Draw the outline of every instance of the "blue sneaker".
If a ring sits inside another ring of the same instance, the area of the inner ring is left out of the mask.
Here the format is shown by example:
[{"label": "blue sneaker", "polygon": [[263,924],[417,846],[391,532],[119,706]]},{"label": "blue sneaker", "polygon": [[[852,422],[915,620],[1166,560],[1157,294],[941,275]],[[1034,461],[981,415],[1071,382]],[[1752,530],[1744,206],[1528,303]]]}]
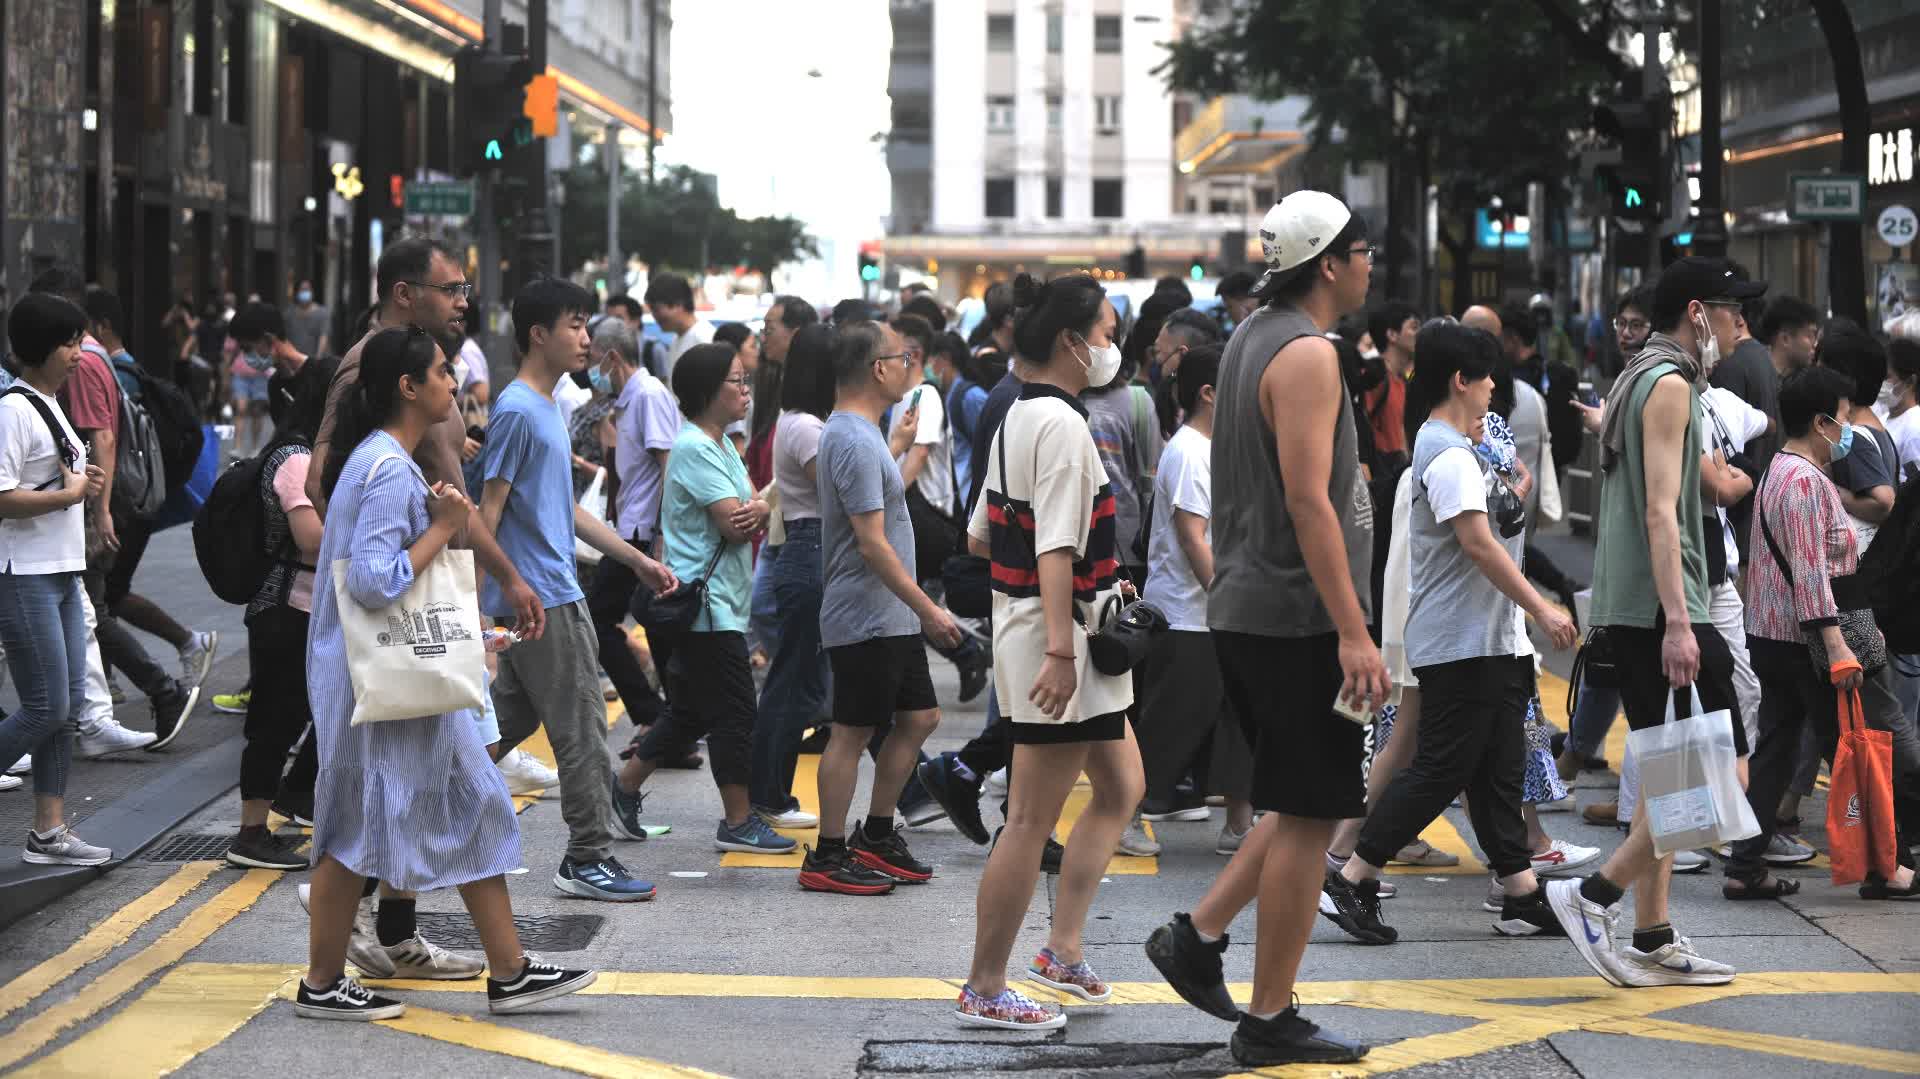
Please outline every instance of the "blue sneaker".
[{"label": "blue sneaker", "polygon": [[656,890],[652,883],[632,877],[617,859],[609,857],[595,861],[577,861],[569,856],[563,860],[554,878],[554,883],[561,891],[584,898],[615,902],[633,902],[653,899]]},{"label": "blue sneaker", "polygon": [[775,832],[756,814],[749,814],[747,820],[737,827],[728,825],[724,819],[719,823],[715,841],[716,849],[723,852],[734,852],[768,854],[791,853],[796,847],[796,842]]}]

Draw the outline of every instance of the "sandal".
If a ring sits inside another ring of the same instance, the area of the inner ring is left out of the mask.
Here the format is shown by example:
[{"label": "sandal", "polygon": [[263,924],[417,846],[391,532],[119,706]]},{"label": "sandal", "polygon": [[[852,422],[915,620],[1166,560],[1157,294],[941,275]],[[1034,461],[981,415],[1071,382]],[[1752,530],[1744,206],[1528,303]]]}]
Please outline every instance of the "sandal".
[{"label": "sandal", "polygon": [[1907,900],[1920,899],[1920,875],[1916,875],[1913,881],[1904,889],[1894,887],[1888,881],[1876,874],[1860,885],[1858,893],[1860,898],[1868,900]]},{"label": "sandal", "polygon": [[1800,891],[1801,887],[1799,880],[1769,874],[1756,881],[1744,881],[1738,878],[1730,878],[1723,884],[1722,893],[1725,900],[1735,901],[1777,899],[1796,894]]},{"label": "sandal", "polygon": [[1416,839],[1400,850],[1391,861],[1395,863],[1426,867],[1447,867],[1460,865],[1459,856],[1437,849],[1423,839]]}]

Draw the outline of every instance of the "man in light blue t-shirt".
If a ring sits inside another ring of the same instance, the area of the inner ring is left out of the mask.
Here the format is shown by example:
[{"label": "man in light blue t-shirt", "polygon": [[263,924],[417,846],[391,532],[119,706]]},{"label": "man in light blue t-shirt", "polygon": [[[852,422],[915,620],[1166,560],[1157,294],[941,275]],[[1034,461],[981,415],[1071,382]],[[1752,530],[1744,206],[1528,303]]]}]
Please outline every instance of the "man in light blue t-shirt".
[{"label": "man in light blue t-shirt", "polygon": [[[522,358],[519,376],[502,391],[492,407],[480,470],[485,485],[478,505],[489,530],[546,610],[546,633],[502,652],[492,694],[501,729],[500,752],[506,753],[544,724],[555,755],[570,844],[554,880],[562,891],[592,899],[628,902],[652,897],[653,884],[632,878],[611,854],[604,711],[597,678],[597,637],[575,569],[575,536],[630,569],[645,586],[664,591],[674,585],[673,574],[573,503],[570,476],[571,442],[552,395],[556,383],[589,351],[585,319],[599,307],[591,292],[564,280],[543,277],[525,286],[513,301],[514,332]],[[487,579],[481,597],[483,615],[505,617],[513,610],[496,581]]]}]

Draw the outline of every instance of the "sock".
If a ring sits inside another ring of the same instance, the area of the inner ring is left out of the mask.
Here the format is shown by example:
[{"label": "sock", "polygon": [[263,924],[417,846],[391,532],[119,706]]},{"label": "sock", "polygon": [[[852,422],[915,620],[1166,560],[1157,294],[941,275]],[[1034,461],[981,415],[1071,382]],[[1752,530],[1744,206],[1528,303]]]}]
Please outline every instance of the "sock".
[{"label": "sock", "polygon": [[868,815],[864,825],[864,831],[867,838],[874,840],[882,840],[892,835],[894,831],[894,818],[890,815],[884,817]]},{"label": "sock", "polygon": [[1281,1014],[1281,1012],[1262,1013],[1248,1012],[1247,1014],[1253,1018],[1264,1022],[1271,1021]]},{"label": "sock", "polygon": [[960,778],[969,783],[979,785],[980,777],[962,760],[956,757],[953,762],[953,770]]},{"label": "sock", "polygon": [[239,830],[241,837],[253,836],[266,834],[268,830],[264,824],[262,825],[242,825]]},{"label": "sock", "polygon": [[1599,874],[1595,874],[1585,878],[1580,887],[1581,895],[1588,900],[1604,906],[1610,906],[1620,901],[1624,895],[1624,890]]},{"label": "sock", "polygon": [[399,944],[415,935],[416,927],[415,909],[416,901],[411,899],[381,898],[376,913],[376,931],[380,944],[390,947]]},{"label": "sock", "polygon": [[846,841],[845,837],[829,837],[821,834],[818,838],[816,850],[821,853],[826,853],[830,851],[845,851]]},{"label": "sock", "polygon": [[1325,855],[1325,859],[1328,872],[1339,873],[1349,861],[1351,856],[1337,856],[1330,852]]},{"label": "sock", "polygon": [[1199,930],[1196,925],[1195,930],[1196,935],[1201,942],[1207,944],[1214,944],[1219,942],[1222,938],[1219,936],[1211,935]]},{"label": "sock", "polygon": [[1636,929],[1633,934],[1632,945],[1636,950],[1643,952],[1651,952],[1674,942],[1677,936],[1669,922],[1642,929]]}]

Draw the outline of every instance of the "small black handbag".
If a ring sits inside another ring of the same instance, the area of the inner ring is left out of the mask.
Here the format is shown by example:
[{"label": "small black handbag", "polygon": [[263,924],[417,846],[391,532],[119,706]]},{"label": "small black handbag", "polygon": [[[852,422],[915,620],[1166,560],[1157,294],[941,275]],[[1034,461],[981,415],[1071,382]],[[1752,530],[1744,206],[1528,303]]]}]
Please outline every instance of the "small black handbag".
[{"label": "small black handbag", "polygon": [[1116,676],[1128,674],[1145,661],[1157,636],[1170,628],[1169,620],[1158,607],[1140,598],[1123,604],[1120,596],[1112,595],[1103,603],[1095,627],[1090,630],[1088,644],[1089,658],[1093,667],[1102,674]]},{"label": "small black handbag", "polygon": [[634,618],[650,634],[689,632],[708,604],[708,582],[728,545],[723,539],[702,575],[695,579],[679,581],[672,591],[658,596],[643,584],[636,587],[630,599],[629,609]]},{"label": "small black handbag", "polygon": [[992,612],[991,560],[961,552],[946,558],[942,565],[941,576],[944,586],[944,597],[947,608],[956,616],[967,618],[988,618]]}]

